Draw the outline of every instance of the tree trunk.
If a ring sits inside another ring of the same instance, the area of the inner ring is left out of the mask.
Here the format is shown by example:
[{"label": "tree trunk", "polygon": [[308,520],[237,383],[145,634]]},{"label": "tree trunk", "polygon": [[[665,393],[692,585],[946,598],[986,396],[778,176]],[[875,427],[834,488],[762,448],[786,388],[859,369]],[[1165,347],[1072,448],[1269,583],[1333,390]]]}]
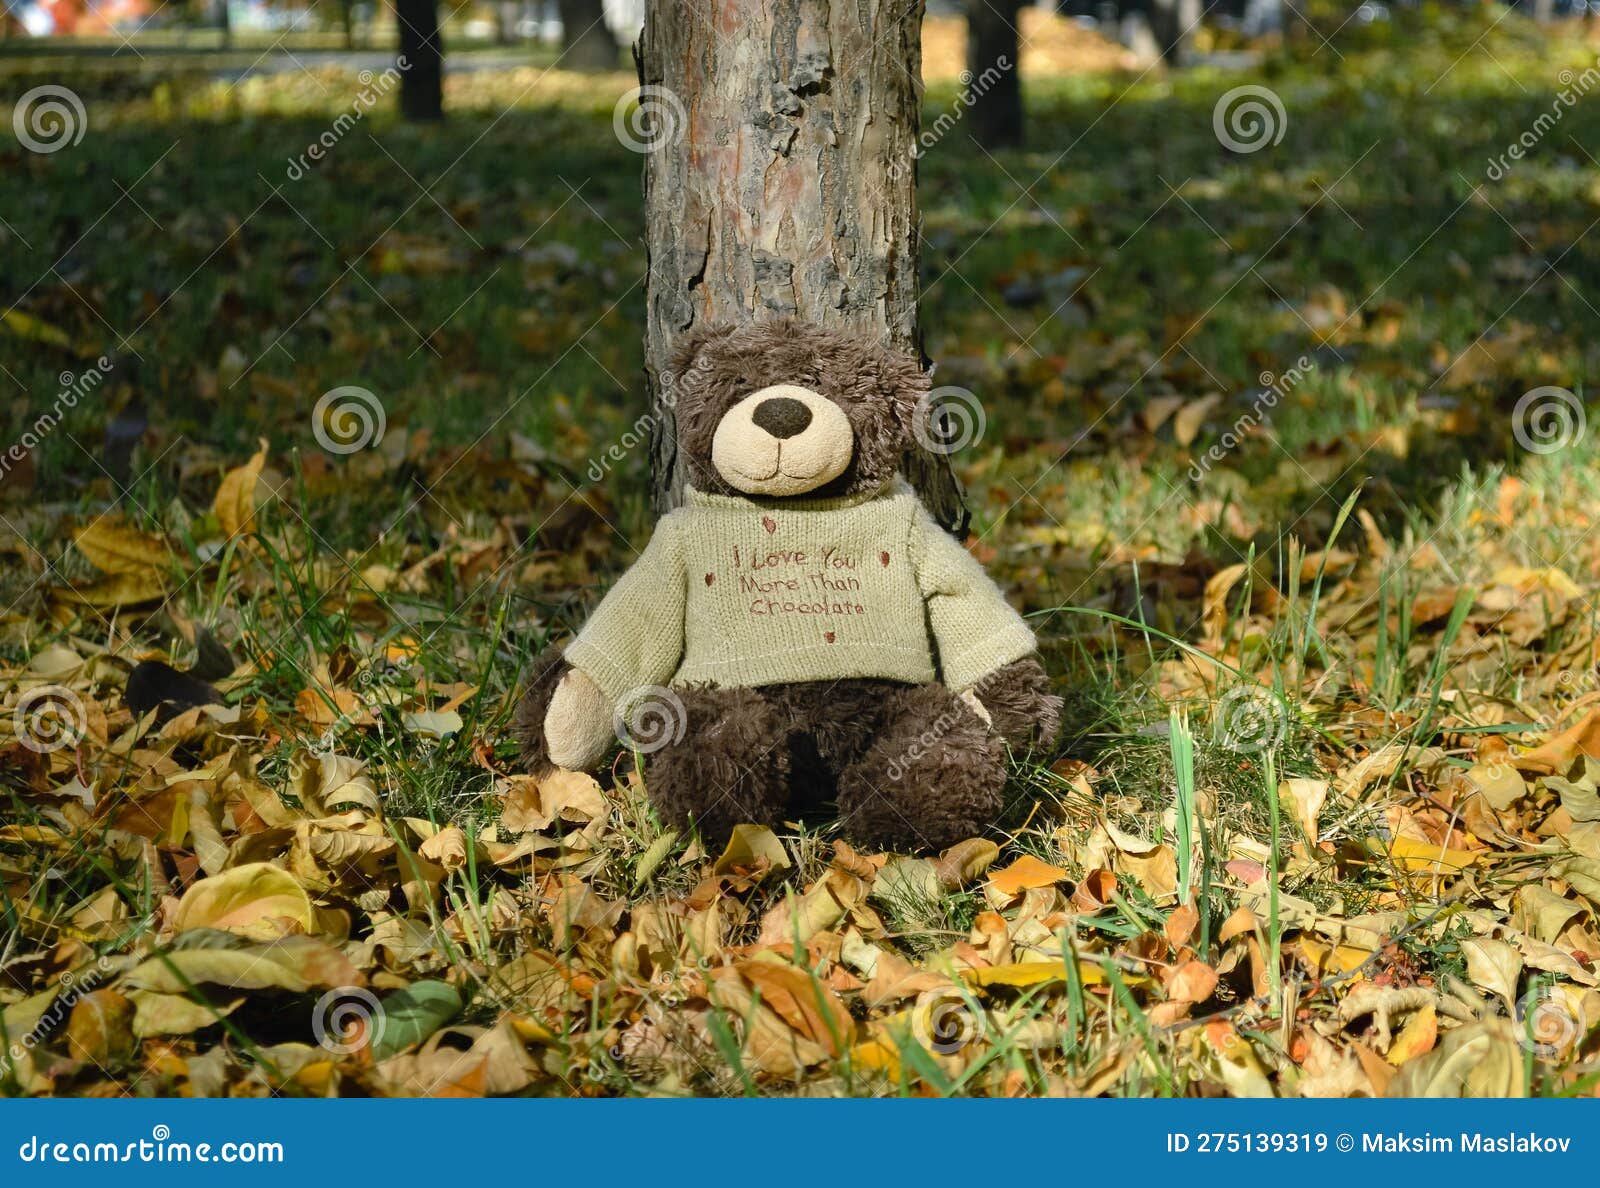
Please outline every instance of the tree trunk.
[{"label": "tree trunk", "polygon": [[1152,26],[1164,60],[1168,66],[1179,67],[1186,65],[1190,57],[1192,39],[1201,17],[1201,0],[1153,0]]},{"label": "tree trunk", "polygon": [[[677,505],[685,483],[666,386],[674,345],[686,331],[707,323],[751,321],[793,315],[873,336],[900,349],[920,353],[917,306],[919,218],[916,205],[915,158],[919,120],[922,2],[899,0],[650,0],[637,54],[642,88],[639,121],[622,130],[625,142],[644,153],[648,258],[645,368],[655,426],[651,457],[656,507],[663,512]],[[935,518],[964,533],[967,513],[947,459],[916,448],[903,467]]]},{"label": "tree trunk", "polygon": [[558,7],[563,29],[563,51],[558,65],[565,69],[596,71],[619,69],[619,47],[605,22],[602,0],[559,0]]},{"label": "tree trunk", "polygon": [[965,96],[969,106],[970,135],[980,145],[989,150],[1022,145],[1024,138],[1024,117],[1019,69],[1020,45],[1018,26],[1022,0],[967,0],[967,72],[971,78],[965,82]]},{"label": "tree trunk", "polygon": [[402,76],[400,101],[403,117],[410,121],[434,121],[442,118],[442,87],[443,45],[437,17],[436,0],[395,0],[400,46],[398,66]]}]

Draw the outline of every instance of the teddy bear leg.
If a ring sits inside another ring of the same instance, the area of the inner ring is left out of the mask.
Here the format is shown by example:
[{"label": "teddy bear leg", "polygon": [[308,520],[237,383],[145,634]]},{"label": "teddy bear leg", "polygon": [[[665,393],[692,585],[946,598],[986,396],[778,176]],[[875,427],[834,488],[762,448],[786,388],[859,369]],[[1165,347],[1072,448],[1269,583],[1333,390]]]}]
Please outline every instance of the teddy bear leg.
[{"label": "teddy bear leg", "polygon": [[644,778],[652,803],[667,822],[677,828],[697,827],[707,845],[721,845],[737,823],[772,824],[780,820],[788,805],[790,774],[789,722],[770,701],[755,689],[692,688],[674,691],[684,704],[685,728],[678,739],[649,757]]},{"label": "teddy bear leg", "polygon": [[1003,805],[1006,776],[1004,745],[974,711],[941,685],[923,685],[897,690],[888,697],[878,734],[862,757],[844,769],[839,778],[839,807],[847,836],[864,842],[915,851],[938,851],[962,839],[979,835],[993,824]]}]

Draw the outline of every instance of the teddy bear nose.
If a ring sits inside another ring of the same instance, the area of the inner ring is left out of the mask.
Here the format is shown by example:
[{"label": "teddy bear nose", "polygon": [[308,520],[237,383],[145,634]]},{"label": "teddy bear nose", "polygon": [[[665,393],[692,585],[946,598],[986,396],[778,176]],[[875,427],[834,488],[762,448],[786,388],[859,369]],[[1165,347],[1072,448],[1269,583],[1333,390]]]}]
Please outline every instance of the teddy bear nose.
[{"label": "teddy bear nose", "polygon": [[802,401],[789,397],[774,397],[763,400],[752,413],[752,422],[777,439],[785,439],[795,436],[805,430],[812,420],[812,412]]}]

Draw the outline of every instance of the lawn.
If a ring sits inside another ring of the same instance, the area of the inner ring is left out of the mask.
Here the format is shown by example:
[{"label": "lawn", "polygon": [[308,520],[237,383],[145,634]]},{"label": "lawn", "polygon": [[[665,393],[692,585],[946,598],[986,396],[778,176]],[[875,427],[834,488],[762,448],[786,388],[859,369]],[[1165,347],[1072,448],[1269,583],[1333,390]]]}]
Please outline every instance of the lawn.
[{"label": "lawn", "polygon": [[[973,441],[955,457],[975,520],[970,546],[1031,616],[1069,713],[1059,754],[1018,756],[1007,819],[944,855],[861,854],[821,820],[741,833],[724,853],[659,827],[630,754],[605,775],[536,782],[518,773],[507,724],[525,661],[572,630],[648,537],[646,450],[636,443],[643,328],[640,162],[612,133],[613,106],[633,80],[526,67],[453,76],[444,127],[409,128],[378,103],[308,169],[295,164],[374,81],[332,67],[228,83],[195,60],[0,58],[0,96],[70,79],[86,110],[82,141],[46,155],[0,140],[0,442],[29,448],[0,458],[0,966],[5,1094],[1065,1094],[1594,1094],[1600,1045],[1600,713],[1596,448],[1586,425],[1588,370],[1600,363],[1600,116],[1586,99],[1600,47],[1579,25],[1544,31],[1498,9],[1323,30],[1244,69],[1138,70],[1081,30],[1033,25],[1028,148],[989,156],[954,131],[922,158],[923,327],[937,382],[973,393]],[[927,126],[956,105],[954,28],[930,22]],[[1260,147],[1221,143],[1219,98],[1242,86],[1267,107]],[[165,664],[208,682],[222,701],[173,715],[151,707],[188,688]],[[370,427],[330,418],[324,394],[356,388]]]}]

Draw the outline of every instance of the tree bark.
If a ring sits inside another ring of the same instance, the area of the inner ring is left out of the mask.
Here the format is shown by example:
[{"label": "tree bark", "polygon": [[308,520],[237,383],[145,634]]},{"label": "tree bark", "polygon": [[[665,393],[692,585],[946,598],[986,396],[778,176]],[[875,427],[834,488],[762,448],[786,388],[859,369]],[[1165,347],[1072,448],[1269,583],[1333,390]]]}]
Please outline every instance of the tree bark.
[{"label": "tree bark", "polygon": [[[922,0],[650,0],[638,49],[642,117],[623,138],[644,153],[648,248],[646,370],[655,430],[651,452],[657,510],[668,511],[680,501],[686,475],[677,452],[669,385],[672,352],[683,333],[705,324],[794,316],[872,336],[899,349],[920,353],[917,305],[919,232],[915,182],[919,118]],[[904,471],[939,522],[964,533],[966,510],[946,458],[916,448],[905,458]]]},{"label": "tree bark", "polygon": [[395,0],[400,45],[398,66],[402,76],[400,102],[403,117],[410,121],[435,121],[442,118],[442,91],[443,45],[437,17],[436,0]]},{"label": "tree bark", "polygon": [[1168,66],[1179,67],[1186,65],[1190,57],[1193,34],[1198,27],[1202,12],[1200,0],[1153,0],[1151,23],[1164,60]]},{"label": "tree bark", "polygon": [[971,78],[965,83],[969,105],[970,137],[986,149],[1016,147],[1024,142],[1025,130],[1019,64],[1020,40],[1018,29],[1022,0],[967,0],[967,71]]},{"label": "tree bark", "polygon": [[619,66],[619,46],[605,22],[602,0],[559,0],[558,7],[563,29],[563,51],[559,64],[562,68],[592,71],[616,70]]}]

